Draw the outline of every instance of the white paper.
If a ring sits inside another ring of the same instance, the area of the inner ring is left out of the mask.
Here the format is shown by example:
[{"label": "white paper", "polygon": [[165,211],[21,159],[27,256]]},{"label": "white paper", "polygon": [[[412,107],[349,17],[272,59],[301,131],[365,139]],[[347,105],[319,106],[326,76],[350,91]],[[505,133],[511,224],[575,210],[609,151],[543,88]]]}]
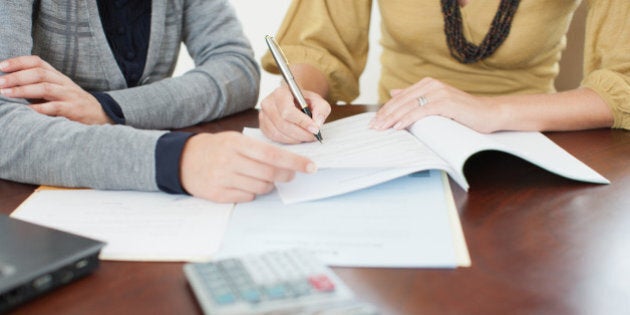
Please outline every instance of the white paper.
[{"label": "white paper", "polygon": [[[448,119],[437,116],[429,116],[415,123],[411,128],[411,132],[456,170],[459,175],[463,173],[464,164],[469,157],[475,153],[487,150],[495,150],[509,153],[532,163],[548,171],[567,178],[580,181],[604,184],[611,182],[573,156],[539,132],[526,132],[506,131],[487,134],[482,134]],[[462,187],[467,188],[467,183]]]},{"label": "white paper", "polygon": [[[290,151],[310,158],[316,163],[319,169],[332,168],[376,168],[409,167],[421,165],[424,160],[441,160],[430,149],[426,147],[407,131],[390,129],[383,131],[379,131],[368,128],[368,124],[374,113],[366,113],[353,116],[325,124],[321,131],[324,143],[315,142],[296,144],[275,144]],[[259,129],[249,128],[244,128],[243,134],[265,141],[270,142]]]},{"label": "white paper", "polygon": [[[482,134],[449,119],[437,116],[430,116],[416,122],[409,131],[391,129],[383,131],[372,130],[368,126],[369,121],[374,117],[374,113],[364,113],[328,123],[324,125],[321,131],[324,138],[324,144],[316,142],[291,145],[275,144],[288,150],[308,157],[315,161],[319,169],[318,173],[309,175],[298,174],[293,182],[276,184],[280,196],[286,204],[328,197],[360,189],[417,171],[434,169],[446,171],[464,190],[468,190],[469,186],[463,172],[464,165],[468,158],[479,151],[496,150],[512,154],[539,166],[551,172],[571,179],[588,182],[606,184],[608,180],[571,155],[539,132],[499,132],[491,134]],[[244,134],[269,142],[258,129],[245,128]]]},{"label": "white paper", "polygon": [[418,171],[425,169],[421,167],[412,167],[410,168],[354,168],[324,169],[320,170],[315,174],[304,174],[298,173],[292,181],[283,183],[276,183],[279,196],[285,204],[289,204],[320,199],[343,194],[385,182]]},{"label": "white paper", "polygon": [[[318,165],[318,172],[314,174],[299,174],[289,183],[275,183],[283,203],[288,204],[330,197],[372,186],[418,171],[434,169],[445,170],[450,173],[455,173],[448,164],[411,134],[405,130],[393,130],[378,131],[368,128],[368,123],[375,113],[364,113],[326,124],[321,130],[324,140],[323,144],[317,142],[297,144],[275,144],[295,153],[309,157]],[[245,128],[243,134],[271,143],[259,129]]]},{"label": "white paper", "polygon": [[318,258],[329,265],[361,267],[429,267],[450,268],[469,265],[470,261],[446,177],[436,170],[407,176],[382,184],[341,196],[284,206],[276,193],[259,197],[252,203],[240,204],[235,208],[226,236],[217,257],[223,257],[261,251],[291,248],[303,248],[314,252]]},{"label": "white paper", "polygon": [[11,216],[19,219],[96,239],[107,242],[99,257],[104,260],[171,261],[196,261],[209,259],[218,249],[227,225],[233,204],[219,204],[188,196],[146,192],[86,190],[39,190],[32,194]]}]

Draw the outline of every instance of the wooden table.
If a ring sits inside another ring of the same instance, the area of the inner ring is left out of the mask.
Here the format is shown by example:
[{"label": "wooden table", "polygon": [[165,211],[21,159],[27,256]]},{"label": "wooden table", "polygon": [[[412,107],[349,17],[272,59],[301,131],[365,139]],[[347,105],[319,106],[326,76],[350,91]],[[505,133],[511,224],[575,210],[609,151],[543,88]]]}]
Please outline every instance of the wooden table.
[{"label": "wooden table", "polygon": [[[629,314],[630,307],[630,132],[615,130],[547,133],[550,138],[575,156],[612,181],[612,185],[596,185],[573,182],[551,174],[516,158],[498,153],[482,153],[472,158],[465,169],[472,188],[467,194],[452,182],[452,187],[472,261],[472,267],[453,270],[419,269],[334,268],[361,299],[371,302],[387,314]],[[201,312],[183,275],[181,263],[104,262],[98,271],[92,275],[46,295],[17,309],[15,314],[197,314]],[[34,186],[0,180],[0,212],[8,214],[33,192]],[[257,125],[257,112],[252,110],[216,122],[194,127],[189,130],[216,132]],[[335,118],[370,110],[367,106],[342,106],[335,109]]]}]

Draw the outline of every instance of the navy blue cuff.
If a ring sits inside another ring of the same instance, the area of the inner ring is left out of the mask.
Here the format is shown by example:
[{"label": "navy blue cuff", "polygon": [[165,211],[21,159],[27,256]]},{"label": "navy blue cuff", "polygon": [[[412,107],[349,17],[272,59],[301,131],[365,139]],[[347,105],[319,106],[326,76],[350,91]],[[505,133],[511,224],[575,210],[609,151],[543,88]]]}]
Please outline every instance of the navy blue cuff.
[{"label": "navy blue cuff", "polygon": [[196,133],[184,132],[170,132],[163,135],[158,139],[155,152],[156,170],[156,181],[158,188],[162,191],[173,194],[188,194],[181,185],[180,172],[180,162],[183,149],[187,140]]},{"label": "navy blue cuff", "polygon": [[109,94],[102,92],[88,92],[91,94],[98,100],[106,114],[115,124],[119,124],[124,125],[126,122],[124,115],[120,106]]}]

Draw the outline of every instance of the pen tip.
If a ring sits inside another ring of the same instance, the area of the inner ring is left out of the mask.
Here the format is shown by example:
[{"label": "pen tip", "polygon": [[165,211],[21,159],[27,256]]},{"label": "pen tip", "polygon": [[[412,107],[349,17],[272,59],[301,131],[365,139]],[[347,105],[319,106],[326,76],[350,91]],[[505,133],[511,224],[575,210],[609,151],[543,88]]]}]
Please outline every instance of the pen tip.
[{"label": "pen tip", "polygon": [[323,139],[321,135],[321,133],[317,132],[319,133],[315,134],[315,138],[321,143],[323,144]]}]

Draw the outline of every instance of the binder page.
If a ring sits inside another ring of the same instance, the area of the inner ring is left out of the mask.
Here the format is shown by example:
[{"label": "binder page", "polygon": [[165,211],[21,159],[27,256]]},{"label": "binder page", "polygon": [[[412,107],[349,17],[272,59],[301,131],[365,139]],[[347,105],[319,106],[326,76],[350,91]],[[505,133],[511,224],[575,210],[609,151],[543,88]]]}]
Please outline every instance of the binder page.
[{"label": "binder page", "polygon": [[[453,176],[454,172],[448,164],[406,130],[393,130],[377,131],[369,128],[368,124],[375,113],[364,113],[325,124],[321,131],[324,139],[324,143],[315,142],[290,145],[275,144],[293,152],[309,157],[317,163],[319,170],[314,174],[299,174],[289,183],[275,183],[279,194],[285,204],[313,200],[343,194],[385,182],[418,171],[434,169],[444,170]],[[271,142],[258,129],[246,128],[243,133],[263,141]]]},{"label": "binder page", "polygon": [[416,122],[410,129],[411,133],[433,150],[453,168],[460,174],[463,174],[463,168],[467,159],[475,153],[486,150],[495,150],[505,152],[521,158],[555,174],[571,179],[580,181],[604,184],[609,183],[609,181],[539,132],[506,131],[487,134],[480,133],[449,119],[438,116],[430,116]]},{"label": "binder page", "polygon": [[[382,168],[419,166],[441,160],[438,156],[420,142],[415,137],[405,130],[397,130],[391,129],[383,131],[372,130],[368,126],[369,121],[374,117],[374,113],[364,113],[335,121],[325,124],[321,130],[324,143],[314,142],[295,144],[275,144],[295,153],[311,158],[320,169],[327,168]],[[243,134],[268,142],[272,142],[258,129],[245,128]]]}]

